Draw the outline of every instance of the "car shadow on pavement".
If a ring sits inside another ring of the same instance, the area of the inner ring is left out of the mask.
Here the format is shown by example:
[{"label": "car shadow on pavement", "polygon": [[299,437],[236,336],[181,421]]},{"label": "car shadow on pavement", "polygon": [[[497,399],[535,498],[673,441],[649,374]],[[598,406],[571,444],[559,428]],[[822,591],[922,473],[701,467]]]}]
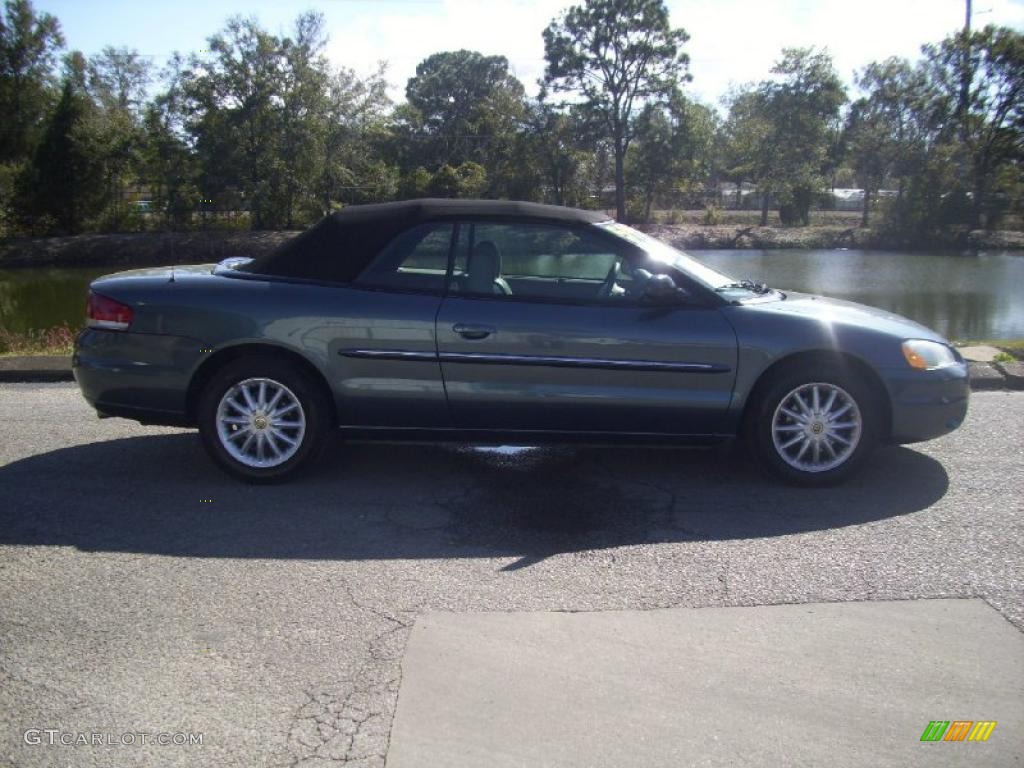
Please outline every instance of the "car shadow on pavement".
[{"label": "car shadow on pavement", "polygon": [[581,447],[493,450],[431,445],[357,444],[338,446],[309,472],[282,486],[249,486],[226,477],[207,460],[194,434],[180,432],[86,444],[36,455],[1,467],[0,544],[72,546],[84,551],[129,552],[191,557],[346,559],[515,557],[505,570],[525,567],[556,554],[647,543],[768,537],[856,525],[924,510],[944,496],[949,480],[941,463],[909,448],[884,448],[849,484],[829,489],[802,489],[777,484],[758,473],[735,447],[704,450]]}]

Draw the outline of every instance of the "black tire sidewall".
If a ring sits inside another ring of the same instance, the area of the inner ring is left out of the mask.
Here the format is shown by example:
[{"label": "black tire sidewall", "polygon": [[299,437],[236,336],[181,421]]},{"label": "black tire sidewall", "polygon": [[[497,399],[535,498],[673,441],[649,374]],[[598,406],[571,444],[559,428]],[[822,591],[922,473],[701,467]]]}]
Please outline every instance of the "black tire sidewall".
[{"label": "black tire sidewall", "polygon": [[[322,392],[306,374],[285,362],[268,357],[256,357],[234,360],[216,373],[205,387],[199,401],[197,413],[200,436],[205,449],[219,466],[232,476],[250,483],[271,483],[283,481],[310,464],[321,454],[329,427],[329,409]],[[226,391],[239,382],[251,378],[268,378],[281,383],[293,392],[303,408],[306,420],[306,427],[302,443],[296,453],[285,462],[275,467],[263,468],[248,467],[234,459],[222,445],[217,430],[216,416],[220,401]]]},{"label": "black tire sidewall", "polygon": [[[816,365],[812,366],[796,366],[780,372],[774,376],[760,395],[753,409],[746,430],[749,444],[760,466],[773,476],[791,484],[806,486],[828,486],[843,482],[857,471],[873,450],[877,442],[879,431],[878,423],[880,407],[872,401],[872,389],[852,372],[835,365]],[[809,383],[828,383],[841,387],[853,398],[861,415],[862,423],[860,440],[852,455],[842,464],[832,469],[821,472],[807,472],[794,468],[782,459],[775,447],[772,434],[772,420],[778,403],[796,388]]]}]

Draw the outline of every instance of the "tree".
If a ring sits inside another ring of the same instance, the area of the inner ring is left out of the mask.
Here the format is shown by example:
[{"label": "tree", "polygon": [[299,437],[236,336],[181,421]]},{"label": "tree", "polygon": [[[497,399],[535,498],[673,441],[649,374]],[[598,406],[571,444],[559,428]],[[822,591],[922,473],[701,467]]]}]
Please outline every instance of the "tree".
[{"label": "tree", "polygon": [[101,154],[94,128],[94,107],[72,71],[65,75],[60,98],[49,120],[30,164],[26,167],[19,180],[19,208],[30,229],[46,231],[52,228],[64,234],[74,234],[82,230],[86,222],[100,213],[105,203]]},{"label": "tree", "polygon": [[82,77],[96,109],[93,111],[96,148],[101,155],[95,159],[104,167],[104,182],[107,205],[106,224],[116,231],[122,227],[124,212],[124,192],[127,185],[138,178],[144,135],[142,123],[142,112],[150,79],[151,65],[134,50],[107,46],[100,54],[86,61]]},{"label": "tree", "polygon": [[391,103],[388,97],[385,70],[382,64],[376,72],[362,80],[352,70],[340,69],[330,80],[327,96],[326,132],[318,190],[322,214],[330,211],[335,200],[348,203],[371,202],[392,199],[398,192],[399,175],[397,164],[383,157],[383,149],[391,139],[386,113]]},{"label": "tree", "polygon": [[650,217],[652,206],[656,200],[672,206],[680,196],[696,188],[701,190],[710,173],[716,120],[714,113],[706,106],[688,100],[679,92],[675,92],[666,104],[648,104],[636,121],[635,139],[629,158],[629,165],[643,208],[643,217],[646,222]]},{"label": "tree", "polygon": [[0,162],[24,159],[30,152],[42,126],[45,115],[54,102],[55,80],[53,73],[58,51],[63,47],[64,41],[58,20],[48,13],[37,14],[29,0],[8,0],[0,14],[0,112],[3,116],[4,130],[0,132]]},{"label": "tree", "polygon": [[906,60],[893,57],[881,62],[872,62],[856,76],[856,84],[866,94],[852,105],[846,126],[846,147],[848,158],[858,183],[864,190],[862,226],[868,226],[873,196],[889,178],[896,182],[898,200],[902,200],[907,178],[920,163],[928,144],[929,128],[925,107],[928,100],[927,80],[922,68],[913,68]]},{"label": "tree", "polygon": [[590,192],[587,176],[588,167],[593,163],[593,143],[587,140],[585,128],[577,109],[561,112],[541,101],[531,105],[526,123],[525,151],[528,156],[521,167],[532,169],[534,176],[532,183],[534,195],[558,205],[587,206]]},{"label": "tree", "polygon": [[933,110],[950,118],[946,123],[946,141],[958,140],[963,155],[970,201],[970,227],[981,227],[992,206],[992,184],[1006,164],[1019,162],[1024,155],[1024,34],[1008,28],[990,26],[973,33],[964,32],[947,38],[940,44],[923,46],[935,95]]},{"label": "tree", "polygon": [[771,71],[779,77],[745,89],[732,96],[726,129],[729,143],[728,154],[733,176],[739,181],[749,179],[757,183],[762,205],[761,225],[766,226],[770,201],[774,197],[779,203],[780,218],[784,224],[808,223],[810,207],[815,191],[821,187],[829,146],[829,126],[835,121],[846,98],[844,88],[827,54],[810,49],[784,49],[782,58]]},{"label": "tree", "polygon": [[168,86],[145,106],[143,117],[143,143],[141,151],[139,172],[142,182],[148,186],[156,211],[167,225],[174,229],[186,229],[191,226],[193,212],[200,197],[197,181],[199,174],[196,155],[189,144],[189,135],[185,126],[187,117],[186,112],[182,73],[186,65],[181,55],[176,52],[160,75]]},{"label": "tree", "polygon": [[685,30],[671,28],[664,0],[586,0],[583,5],[573,6],[559,19],[553,20],[543,33],[546,62],[543,86],[561,92],[574,92],[582,96],[586,106],[600,122],[614,149],[617,217],[624,220],[626,214],[625,159],[633,133],[633,113],[648,100],[662,98],[673,90],[681,80],[687,79],[688,56],[679,49],[689,39]]},{"label": "tree", "polygon": [[0,113],[3,123],[0,133],[0,232],[6,229],[13,217],[19,180],[34,152],[46,123],[46,117],[59,97],[60,89],[54,70],[57,53],[64,43],[57,19],[49,14],[37,14],[29,0],[8,0],[0,9]]},{"label": "tree", "polygon": [[509,72],[508,60],[503,56],[485,56],[475,51],[460,50],[433,54],[417,65],[415,76],[409,80],[406,89],[407,109],[399,116],[405,123],[409,167],[422,166],[433,168],[445,165],[458,166],[467,162],[477,163],[485,168],[490,184],[490,194],[502,194],[501,182],[507,179],[515,137],[525,116],[524,91],[522,84]]}]

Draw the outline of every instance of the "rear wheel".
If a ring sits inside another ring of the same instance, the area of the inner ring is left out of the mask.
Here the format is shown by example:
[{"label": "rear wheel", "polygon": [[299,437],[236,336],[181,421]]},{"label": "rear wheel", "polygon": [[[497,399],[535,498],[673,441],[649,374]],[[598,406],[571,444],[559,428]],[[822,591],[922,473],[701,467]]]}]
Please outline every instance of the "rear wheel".
[{"label": "rear wheel", "polygon": [[855,472],[871,452],[877,440],[878,403],[872,403],[871,390],[848,372],[835,366],[809,366],[790,369],[775,376],[758,399],[747,425],[747,435],[759,463],[774,476],[795,484],[810,486],[829,485],[842,482]]},{"label": "rear wheel", "polygon": [[234,361],[215,374],[202,393],[198,411],[200,433],[204,446],[219,466],[234,476],[249,482],[276,482],[284,480],[320,455],[329,426],[329,408],[321,391],[306,375],[285,362],[271,358],[254,357]]}]

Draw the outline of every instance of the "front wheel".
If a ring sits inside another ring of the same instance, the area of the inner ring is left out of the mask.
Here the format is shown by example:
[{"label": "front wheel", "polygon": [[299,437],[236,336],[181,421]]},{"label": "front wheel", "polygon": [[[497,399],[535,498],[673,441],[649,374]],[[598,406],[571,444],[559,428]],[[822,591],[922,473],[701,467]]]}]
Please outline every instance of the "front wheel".
[{"label": "front wheel", "polygon": [[215,461],[230,474],[248,482],[277,482],[283,480],[320,454],[328,426],[328,409],[322,394],[307,376],[280,360],[256,357],[238,360],[228,365],[214,376],[203,392],[198,411],[200,433],[204,446]]},{"label": "front wheel", "polygon": [[877,404],[872,403],[870,389],[846,372],[825,368],[797,369],[778,376],[771,382],[756,404],[746,430],[755,455],[763,467],[776,477],[798,485],[819,486],[840,483],[853,474],[871,452],[877,439]]}]

